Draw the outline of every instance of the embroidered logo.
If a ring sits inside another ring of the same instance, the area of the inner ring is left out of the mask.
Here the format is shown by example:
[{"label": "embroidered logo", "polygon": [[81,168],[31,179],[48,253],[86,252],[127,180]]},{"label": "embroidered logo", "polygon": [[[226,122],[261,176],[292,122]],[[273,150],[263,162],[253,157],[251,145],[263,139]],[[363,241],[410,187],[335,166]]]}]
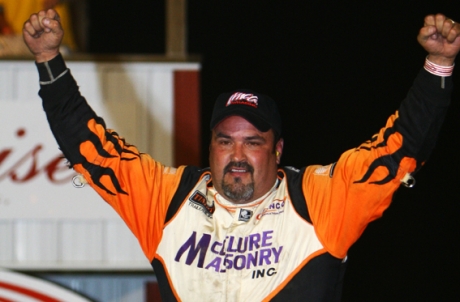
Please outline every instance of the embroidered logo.
[{"label": "embroidered logo", "polygon": [[258,107],[258,97],[252,94],[243,93],[239,92],[235,92],[237,93],[232,94],[228,100],[226,104],[226,106],[238,104],[243,105],[247,105],[256,108]]},{"label": "embroidered logo", "polygon": [[322,166],[317,168],[314,172],[314,174],[319,175],[329,175],[328,170],[329,172],[330,165],[328,166]]},{"label": "embroidered logo", "polygon": [[276,215],[284,213],[286,201],[284,199],[282,200],[276,199],[272,201],[272,202],[268,207],[263,209],[263,211],[258,214],[257,213],[256,219],[259,220],[264,216],[269,215]]},{"label": "embroidered logo", "polygon": [[253,211],[246,209],[240,209],[239,217],[238,219],[239,221],[243,221],[248,222],[252,216],[253,215]]},{"label": "embroidered logo", "polygon": [[203,193],[197,190],[190,196],[189,201],[190,201],[189,205],[198,210],[200,210],[209,217],[212,218],[212,214],[214,213],[215,209],[214,202],[213,200],[209,201]]}]

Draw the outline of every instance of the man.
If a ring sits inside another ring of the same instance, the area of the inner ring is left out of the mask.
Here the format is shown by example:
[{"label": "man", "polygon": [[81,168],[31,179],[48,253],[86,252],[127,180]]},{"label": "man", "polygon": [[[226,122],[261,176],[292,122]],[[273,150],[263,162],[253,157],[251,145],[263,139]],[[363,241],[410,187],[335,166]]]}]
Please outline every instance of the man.
[{"label": "man", "polygon": [[342,281],[348,249],[361,235],[368,223],[378,218],[389,205],[393,194],[402,182],[409,186],[413,180],[411,175],[421,167],[431,152],[449,103],[452,86],[451,76],[454,60],[460,48],[460,25],[442,15],[427,16],[417,39],[428,52],[427,60],[398,111],[388,119],[387,126],[357,148],[344,152],[336,163],[325,166],[311,166],[300,169],[278,167],[283,149],[281,120],[274,101],[267,96],[248,90],[240,90],[219,95],[211,118],[210,169],[183,166],[176,168],[166,167],[127,143],[115,132],[106,128],[103,120],[94,113],[81,95],[58,50],[63,35],[57,14],[52,9],[31,16],[24,26],[24,39],[37,60],[41,86],[40,93],[51,129],[70,164],[119,214],[138,239],[158,278],[163,299],[167,301],[260,301],[288,299],[292,301],[320,301],[340,300]]}]

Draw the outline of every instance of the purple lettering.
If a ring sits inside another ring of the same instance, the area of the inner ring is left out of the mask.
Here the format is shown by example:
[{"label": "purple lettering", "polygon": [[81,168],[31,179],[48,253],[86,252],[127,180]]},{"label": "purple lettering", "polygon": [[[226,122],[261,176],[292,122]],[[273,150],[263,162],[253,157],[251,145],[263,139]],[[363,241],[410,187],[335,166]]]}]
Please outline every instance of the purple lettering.
[{"label": "purple lettering", "polygon": [[240,270],[244,268],[246,264],[246,257],[243,255],[239,255],[235,257],[234,262],[234,268],[238,270]]},{"label": "purple lettering", "polygon": [[253,234],[249,235],[249,251],[251,251],[255,249],[259,249],[260,247],[259,242],[261,238],[260,234]]},{"label": "purple lettering", "polygon": [[268,242],[269,239],[270,241],[273,237],[269,235],[273,233],[273,230],[269,230],[271,231],[267,231],[263,232],[262,241],[262,247],[271,246],[272,244],[272,242]]},{"label": "purple lettering", "polygon": [[238,251],[239,253],[243,253],[246,252],[247,249],[248,237],[245,237],[244,240],[244,247],[241,246],[243,241],[243,238],[239,238],[238,241]]},{"label": "purple lettering", "polygon": [[[226,239],[225,239],[222,245],[222,248],[219,254],[220,255],[224,256],[226,253],[225,254],[225,249]],[[225,237],[228,238],[228,237],[229,236]]]},{"label": "purple lettering", "polygon": [[200,254],[197,267],[202,268],[204,261],[211,239],[211,235],[207,234],[203,234],[203,235],[197,245],[195,245],[196,239],[196,232],[194,231],[187,241],[183,244],[177,253],[175,259],[176,262],[178,262],[183,254],[188,250],[189,250],[185,263],[190,266],[194,260],[199,252]]},{"label": "purple lettering", "polygon": [[258,252],[257,250],[254,254],[250,253],[247,256],[247,264],[246,268],[249,269],[251,266],[252,263],[253,267],[256,267],[257,265]]},{"label": "purple lettering", "polygon": [[217,245],[218,246],[222,246],[223,244],[217,241],[215,241],[212,246],[211,249],[212,252],[216,254],[219,254],[220,252],[216,250]]},{"label": "purple lettering", "polygon": [[271,263],[270,258],[271,254],[271,250],[269,249],[263,249],[261,250],[260,251],[260,252],[259,266],[264,265],[263,263],[265,259],[265,264],[270,265]]},{"label": "purple lettering", "polygon": [[221,263],[221,258],[219,257],[217,257],[211,261],[212,262],[208,264],[205,268],[206,269],[208,269],[212,267],[217,272],[219,272]]},{"label": "purple lettering", "polygon": [[229,252],[235,252],[238,250],[235,248],[233,248],[234,236],[230,236],[229,241],[228,247],[227,250]]},{"label": "purple lettering", "polygon": [[272,247],[272,250],[275,257],[275,263],[278,263],[279,261],[279,257],[283,248],[283,246],[280,246],[278,251],[277,249],[276,251],[276,248]]},{"label": "purple lettering", "polygon": [[225,258],[224,259],[224,264],[227,269],[231,269],[233,266],[233,261],[229,258],[233,257],[233,254],[226,254]]}]

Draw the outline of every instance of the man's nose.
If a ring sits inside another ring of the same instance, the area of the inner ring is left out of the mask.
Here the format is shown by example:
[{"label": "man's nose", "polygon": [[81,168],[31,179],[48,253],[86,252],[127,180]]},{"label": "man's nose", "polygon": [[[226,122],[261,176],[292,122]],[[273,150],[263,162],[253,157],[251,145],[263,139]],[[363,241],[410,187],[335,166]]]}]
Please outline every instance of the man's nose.
[{"label": "man's nose", "polygon": [[232,159],[234,162],[238,162],[246,160],[245,150],[244,149],[244,145],[239,143],[235,143],[233,147],[233,150]]}]

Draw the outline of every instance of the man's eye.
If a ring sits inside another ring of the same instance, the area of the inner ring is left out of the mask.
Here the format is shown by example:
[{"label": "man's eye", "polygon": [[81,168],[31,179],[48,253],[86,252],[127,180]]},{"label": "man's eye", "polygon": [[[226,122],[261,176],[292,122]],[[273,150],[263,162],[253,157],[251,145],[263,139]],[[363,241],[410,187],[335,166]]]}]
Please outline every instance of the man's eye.
[{"label": "man's eye", "polygon": [[262,145],[261,144],[261,143],[256,141],[251,141],[247,142],[247,145],[253,147]]},{"label": "man's eye", "polygon": [[222,140],[218,142],[220,145],[225,145],[223,146],[227,145],[230,145],[231,143],[231,142],[226,140]]}]

